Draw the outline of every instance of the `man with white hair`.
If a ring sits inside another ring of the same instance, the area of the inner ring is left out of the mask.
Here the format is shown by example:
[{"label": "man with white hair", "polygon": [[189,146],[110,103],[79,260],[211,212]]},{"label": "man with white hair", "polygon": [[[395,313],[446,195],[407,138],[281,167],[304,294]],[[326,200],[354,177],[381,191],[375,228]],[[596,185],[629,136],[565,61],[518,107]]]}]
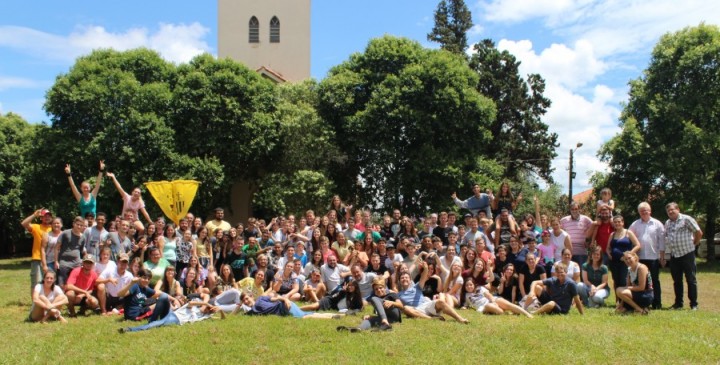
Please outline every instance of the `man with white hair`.
[{"label": "man with white hair", "polygon": [[651,206],[646,202],[641,202],[637,207],[640,218],[632,223],[628,229],[636,235],[641,247],[639,253],[640,262],[648,267],[651,275],[654,294],[654,298],[652,306],[653,309],[662,309],[661,296],[661,286],[659,278],[660,268],[660,259],[664,262],[665,252],[665,232],[663,223],[651,216]]}]

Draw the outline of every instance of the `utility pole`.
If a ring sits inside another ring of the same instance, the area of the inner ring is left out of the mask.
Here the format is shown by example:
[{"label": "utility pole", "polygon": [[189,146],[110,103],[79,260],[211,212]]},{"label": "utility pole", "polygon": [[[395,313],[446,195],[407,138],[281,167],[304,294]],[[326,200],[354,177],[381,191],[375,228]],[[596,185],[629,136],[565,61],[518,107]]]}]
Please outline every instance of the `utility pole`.
[{"label": "utility pole", "polygon": [[569,154],[569,173],[568,196],[568,200],[570,205],[573,201],[573,192],[572,194],[573,188],[573,179],[575,178],[576,174],[573,170],[573,164],[574,152],[584,144],[580,143],[577,143],[575,149],[570,149]]}]

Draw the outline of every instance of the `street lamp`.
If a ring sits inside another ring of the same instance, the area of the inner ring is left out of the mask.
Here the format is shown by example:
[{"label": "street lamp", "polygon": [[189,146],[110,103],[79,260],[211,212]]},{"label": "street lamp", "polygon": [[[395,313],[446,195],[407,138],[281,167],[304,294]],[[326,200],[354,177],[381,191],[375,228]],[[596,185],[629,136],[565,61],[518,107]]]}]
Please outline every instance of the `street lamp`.
[{"label": "street lamp", "polygon": [[581,143],[577,143],[575,149],[570,149],[569,156],[569,184],[568,188],[569,190],[568,197],[569,203],[573,203],[572,187],[574,177],[575,179],[576,174],[573,170],[573,160],[574,152],[579,148],[583,146],[583,144]]}]

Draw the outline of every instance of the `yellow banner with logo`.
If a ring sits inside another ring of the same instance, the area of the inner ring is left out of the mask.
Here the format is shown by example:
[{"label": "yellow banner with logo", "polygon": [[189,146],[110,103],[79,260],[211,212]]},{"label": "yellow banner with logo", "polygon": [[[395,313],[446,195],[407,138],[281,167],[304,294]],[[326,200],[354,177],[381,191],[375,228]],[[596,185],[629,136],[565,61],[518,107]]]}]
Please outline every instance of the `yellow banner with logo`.
[{"label": "yellow banner with logo", "polygon": [[174,222],[177,227],[180,220],[184,218],[188,212],[196,194],[200,183],[193,180],[176,180],[172,181],[147,182],[145,185],[165,215]]}]

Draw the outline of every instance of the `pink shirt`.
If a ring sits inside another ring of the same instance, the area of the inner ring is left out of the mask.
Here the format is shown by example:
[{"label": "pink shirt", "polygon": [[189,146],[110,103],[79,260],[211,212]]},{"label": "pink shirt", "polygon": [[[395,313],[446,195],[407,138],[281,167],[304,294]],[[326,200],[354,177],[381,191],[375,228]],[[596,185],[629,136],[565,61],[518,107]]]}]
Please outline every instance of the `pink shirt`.
[{"label": "pink shirt", "polygon": [[128,210],[130,210],[134,212],[136,220],[137,219],[139,219],[138,212],[138,210],[145,207],[144,201],[141,199],[136,200],[138,201],[133,201],[131,195],[127,195],[124,199],[123,203],[123,207],[122,211],[124,212]]}]

